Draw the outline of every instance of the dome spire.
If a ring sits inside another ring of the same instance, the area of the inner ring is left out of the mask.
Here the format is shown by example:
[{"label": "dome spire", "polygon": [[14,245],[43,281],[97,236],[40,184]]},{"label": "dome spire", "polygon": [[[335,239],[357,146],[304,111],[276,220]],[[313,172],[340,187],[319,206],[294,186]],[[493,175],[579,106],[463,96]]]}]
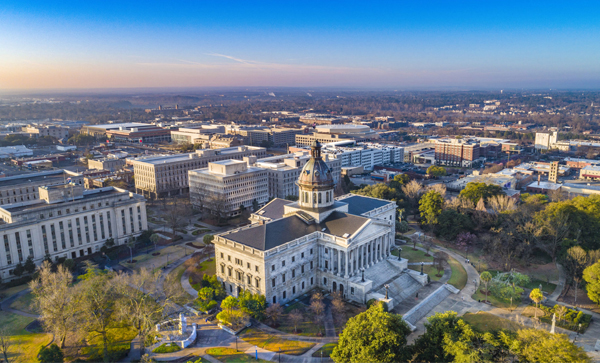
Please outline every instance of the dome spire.
[{"label": "dome spire", "polygon": [[319,141],[315,139],[311,145],[311,154],[312,158],[316,159],[320,159],[321,157],[321,145]]}]

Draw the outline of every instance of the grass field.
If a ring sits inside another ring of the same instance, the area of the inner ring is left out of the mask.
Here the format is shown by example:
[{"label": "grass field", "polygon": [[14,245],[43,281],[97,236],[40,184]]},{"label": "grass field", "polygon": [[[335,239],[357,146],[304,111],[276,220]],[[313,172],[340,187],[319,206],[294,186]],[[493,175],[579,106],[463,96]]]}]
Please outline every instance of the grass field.
[{"label": "grass field", "polygon": [[[302,336],[317,336],[318,332],[324,333],[324,325],[320,323],[320,326],[314,322],[312,318],[313,314],[308,310],[307,306],[299,302],[297,302],[285,308],[285,313],[280,320],[277,329],[290,334],[296,334]],[[294,332],[294,326],[289,322],[288,315],[293,309],[297,309],[301,312],[304,319],[302,322],[297,325],[298,333]]]},{"label": "grass field", "polygon": [[13,302],[10,306],[11,308],[28,313],[35,314],[37,313],[32,309],[32,304],[33,296],[30,292],[20,297]]},{"label": "grass field", "polygon": [[507,330],[516,331],[525,328],[524,326],[516,322],[493,315],[488,313],[482,312],[476,313],[465,313],[462,317],[463,320],[468,323],[476,330],[482,332],[498,330],[502,329]]},{"label": "grass field", "polygon": [[[409,262],[433,262],[433,256],[425,256],[425,252],[420,250],[413,250],[412,245],[407,244],[402,247],[401,257],[409,260]],[[392,251],[392,255],[398,256],[398,250],[396,249]],[[434,252],[430,251],[431,255]]]},{"label": "grass field", "polygon": [[256,360],[254,356],[249,355],[231,348],[224,348],[218,347],[216,348],[210,348],[206,350],[206,354],[208,354],[215,358],[221,362],[226,363],[249,363],[253,362],[264,363],[268,363],[270,362],[262,359]]},{"label": "grass field", "polygon": [[[511,305],[513,309],[517,306],[519,302],[515,301],[514,301],[512,305],[511,304],[510,300],[506,301],[503,300],[495,297],[491,294],[488,294],[487,299],[492,306],[509,309],[511,308]],[[472,295],[472,298],[479,301],[484,302],[486,298],[485,294],[481,292],[481,289],[478,289],[476,293]]]},{"label": "grass field", "polygon": [[1,290],[0,291],[0,300],[13,295],[24,290],[28,288],[28,284],[23,284],[21,285],[20,285]]},{"label": "grass field", "polygon": [[312,356],[316,358],[320,358],[321,356],[324,358],[329,358],[333,350],[337,345],[337,343],[328,343],[313,353]]},{"label": "grass field", "polygon": [[[131,327],[125,327],[121,328],[113,328],[108,330],[108,338],[109,342],[114,342],[109,347],[109,352],[125,351],[129,350],[131,341],[136,337],[137,331]],[[98,334],[90,334],[87,339],[88,346],[82,348],[81,353],[87,356],[93,357],[94,359],[102,358],[103,354],[103,344],[101,336]]]},{"label": "grass field", "polygon": [[452,285],[458,289],[462,289],[467,285],[468,276],[466,271],[460,262],[451,257],[450,257],[448,261],[450,265],[452,272],[450,279],[448,282],[448,284]]},{"label": "grass field", "polygon": [[[133,257],[136,262],[130,264],[128,259],[120,263],[122,265],[131,269],[138,270],[142,268],[153,269],[153,270],[161,268],[169,263],[171,263],[186,255],[186,251],[183,246],[176,245],[174,246],[170,246],[158,251],[160,254],[156,256],[151,255],[156,252],[151,250],[149,253]],[[187,254],[192,253],[192,248],[188,247]]]},{"label": "grass field", "polygon": [[11,344],[8,355],[10,362],[37,362],[37,356],[40,346],[48,344],[52,338],[52,334],[42,333],[30,333],[24,328],[35,319],[11,313],[0,311],[0,327],[7,328],[7,332],[10,336],[10,340]]},{"label": "grass field", "polygon": [[[432,265],[424,265],[423,270],[424,273],[429,275],[431,281],[436,281],[440,280],[443,275],[444,272],[442,270],[442,276],[435,276],[438,274],[438,270]],[[420,265],[412,265],[407,267],[409,268],[409,269],[420,272],[421,270]]]},{"label": "grass field", "polygon": [[196,267],[192,272],[189,277],[189,281],[191,285],[195,290],[199,290],[201,288],[200,281],[202,280],[202,276],[206,274],[207,275],[214,275],[216,272],[216,263],[214,258],[210,258],[196,266]]},{"label": "grass field", "polygon": [[270,351],[277,352],[281,349],[282,353],[292,355],[300,355],[312,348],[316,344],[308,342],[295,341],[283,339],[269,334],[261,330],[253,328],[247,328],[240,336],[240,338],[249,343]]}]

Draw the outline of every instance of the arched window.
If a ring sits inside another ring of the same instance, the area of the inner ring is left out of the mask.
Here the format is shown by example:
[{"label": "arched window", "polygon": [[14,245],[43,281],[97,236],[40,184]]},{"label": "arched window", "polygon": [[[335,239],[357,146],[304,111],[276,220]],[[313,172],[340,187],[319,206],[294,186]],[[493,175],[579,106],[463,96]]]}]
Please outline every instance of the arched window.
[{"label": "arched window", "polygon": [[318,193],[318,203],[320,204],[322,201],[322,197],[321,199],[322,193]]},{"label": "arched window", "polygon": [[329,203],[329,192],[326,192],[326,203]]},{"label": "arched window", "polygon": [[313,192],[312,203],[316,203],[317,197],[316,198],[316,193]]}]

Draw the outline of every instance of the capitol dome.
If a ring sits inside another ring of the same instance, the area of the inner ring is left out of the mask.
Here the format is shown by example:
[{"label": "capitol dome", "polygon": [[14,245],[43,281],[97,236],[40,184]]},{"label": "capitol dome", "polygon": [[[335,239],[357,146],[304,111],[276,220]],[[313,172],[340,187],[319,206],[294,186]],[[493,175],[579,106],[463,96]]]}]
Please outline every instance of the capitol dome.
[{"label": "capitol dome", "polygon": [[300,191],[300,197],[299,202],[301,206],[315,208],[325,207],[333,204],[333,191],[335,184],[331,171],[327,164],[321,159],[321,144],[315,140],[311,146],[311,158],[304,166],[297,181]]}]

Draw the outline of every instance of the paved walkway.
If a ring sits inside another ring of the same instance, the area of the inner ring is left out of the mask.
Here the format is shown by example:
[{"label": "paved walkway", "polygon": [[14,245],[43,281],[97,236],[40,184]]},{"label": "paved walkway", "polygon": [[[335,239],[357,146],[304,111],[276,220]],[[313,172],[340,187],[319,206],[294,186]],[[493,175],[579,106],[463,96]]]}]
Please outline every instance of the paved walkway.
[{"label": "paved walkway", "polygon": [[[198,298],[198,291],[195,290],[191,285],[189,281],[189,277],[193,268],[195,268],[195,266],[190,266],[183,274],[180,281],[183,288],[186,292],[194,298]],[[210,255],[199,261],[198,263],[201,263],[211,258],[214,258],[214,255]]]},{"label": "paved walkway", "polygon": [[555,290],[548,298],[548,299],[553,300],[558,300],[564,289],[566,282],[566,275],[564,271],[564,269],[561,264],[556,263],[556,268],[557,266],[559,276],[558,278],[558,282],[557,286]]}]

